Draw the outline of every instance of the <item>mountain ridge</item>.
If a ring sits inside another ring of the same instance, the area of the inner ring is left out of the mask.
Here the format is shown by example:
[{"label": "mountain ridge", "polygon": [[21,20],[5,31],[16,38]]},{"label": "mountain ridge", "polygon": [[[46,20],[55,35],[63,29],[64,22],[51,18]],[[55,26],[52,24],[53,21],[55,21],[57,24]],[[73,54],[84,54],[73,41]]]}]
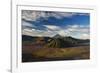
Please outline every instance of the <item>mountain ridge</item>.
[{"label": "mountain ridge", "polygon": [[57,37],[36,37],[35,35],[35,37],[23,35],[22,38],[23,41],[29,41],[33,43],[39,42],[37,44],[43,43],[40,45],[42,45],[46,48],[58,48],[71,47],[76,46],[85,45],[85,43],[88,43],[89,45],[90,40],[86,40],[78,39],[68,36],[69,37],[64,37],[57,35]]}]

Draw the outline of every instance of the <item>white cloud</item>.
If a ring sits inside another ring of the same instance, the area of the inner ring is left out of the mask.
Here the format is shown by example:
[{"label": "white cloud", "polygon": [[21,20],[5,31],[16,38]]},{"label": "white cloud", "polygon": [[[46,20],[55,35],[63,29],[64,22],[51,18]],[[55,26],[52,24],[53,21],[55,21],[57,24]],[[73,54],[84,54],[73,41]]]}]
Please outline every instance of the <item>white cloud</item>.
[{"label": "white cloud", "polygon": [[57,34],[60,34],[62,36],[71,36],[76,38],[85,39],[89,39],[89,34],[90,36],[89,32],[90,33],[89,29],[90,31],[89,26],[84,25],[86,26],[76,24],[74,25],[67,26],[64,28],[58,26],[52,25],[44,25],[45,29],[46,30],[39,30],[34,28],[30,29],[25,29],[23,30],[23,34],[33,36],[47,36],[52,37]]},{"label": "white cloud", "polygon": [[72,28],[79,28],[80,26],[76,24],[69,26]]},{"label": "white cloud", "polygon": [[77,13],[67,12],[54,12],[52,13],[48,16],[52,16],[57,18],[60,19],[64,17],[71,17]]},{"label": "white cloud", "polygon": [[29,32],[33,32],[32,31],[31,29],[23,29],[23,31]]},{"label": "white cloud", "polygon": [[89,39],[90,31],[89,25],[82,25],[74,24],[76,25],[71,25],[67,27],[67,29],[69,33],[69,35],[75,37],[76,38],[85,39]]},{"label": "white cloud", "polygon": [[30,29],[23,29],[22,32],[23,35],[32,35],[32,30]]},{"label": "white cloud", "polygon": [[61,29],[63,30],[58,30],[60,31],[56,32],[62,36],[69,36],[70,33],[68,33],[70,32],[65,29]]},{"label": "white cloud", "polygon": [[90,35],[85,33],[83,34],[82,34],[81,38],[85,39],[89,39],[90,37]]},{"label": "white cloud", "polygon": [[44,19],[48,19],[47,18],[52,16],[53,17],[60,19],[63,17],[71,17],[75,15],[84,15],[88,16],[90,14],[86,13],[82,13],[70,12],[54,12],[50,11],[52,12],[48,11],[41,11],[27,10],[22,10],[22,18],[27,20],[36,21],[38,18],[43,17]]},{"label": "white cloud", "polygon": [[67,30],[71,32],[80,32],[83,33],[81,32],[88,33],[90,32],[89,26],[87,25],[83,25],[85,26],[76,24],[75,25],[71,25],[67,27]]},{"label": "white cloud", "polygon": [[47,30],[53,30],[58,31],[56,30],[60,30],[62,29],[58,26],[52,25],[43,25],[47,28],[49,29]]},{"label": "white cloud", "polygon": [[59,19],[63,17],[72,17],[72,16],[77,14],[75,12],[71,13],[73,12],[53,12],[41,11],[27,10],[22,10],[22,18],[28,20],[35,21],[39,18],[42,17],[46,19],[49,17],[51,17],[51,16]]},{"label": "white cloud", "polygon": [[57,33],[49,31],[45,31],[33,29],[24,29],[22,32],[23,35],[36,36],[47,36],[52,37]]},{"label": "white cloud", "polygon": [[34,21],[39,18],[43,16],[45,16],[45,14],[43,12],[39,11],[27,10],[23,10],[22,13],[22,18],[28,20]]},{"label": "white cloud", "polygon": [[33,27],[33,25],[23,20],[22,21],[22,26],[26,26]]}]

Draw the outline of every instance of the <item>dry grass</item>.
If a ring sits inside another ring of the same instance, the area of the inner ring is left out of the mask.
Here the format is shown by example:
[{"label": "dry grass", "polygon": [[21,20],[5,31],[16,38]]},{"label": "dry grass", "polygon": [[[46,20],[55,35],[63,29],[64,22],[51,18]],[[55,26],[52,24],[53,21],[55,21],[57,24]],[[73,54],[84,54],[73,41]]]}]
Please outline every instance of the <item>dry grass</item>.
[{"label": "dry grass", "polygon": [[37,58],[60,58],[73,59],[89,59],[90,52],[89,47],[90,46],[81,46],[79,47],[64,48],[44,48],[36,50],[32,52],[32,55]]}]

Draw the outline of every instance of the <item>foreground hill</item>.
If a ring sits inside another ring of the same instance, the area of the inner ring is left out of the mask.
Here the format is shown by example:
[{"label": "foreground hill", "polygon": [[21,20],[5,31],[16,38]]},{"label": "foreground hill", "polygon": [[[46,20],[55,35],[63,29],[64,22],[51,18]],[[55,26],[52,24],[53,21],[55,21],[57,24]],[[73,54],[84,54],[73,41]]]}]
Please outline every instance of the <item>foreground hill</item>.
[{"label": "foreground hill", "polygon": [[62,48],[59,48],[61,49],[57,48],[53,49],[54,48],[43,48],[32,51],[30,48],[31,53],[22,53],[22,62],[32,62],[47,61],[52,61],[67,60],[83,60],[90,59],[90,49],[89,48],[91,47],[87,46],[79,46],[77,47]]}]

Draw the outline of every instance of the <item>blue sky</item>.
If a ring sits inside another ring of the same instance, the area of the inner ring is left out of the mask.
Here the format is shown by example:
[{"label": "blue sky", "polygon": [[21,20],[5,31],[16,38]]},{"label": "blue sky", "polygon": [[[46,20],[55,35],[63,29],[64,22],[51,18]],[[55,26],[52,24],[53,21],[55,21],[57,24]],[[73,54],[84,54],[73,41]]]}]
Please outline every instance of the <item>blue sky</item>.
[{"label": "blue sky", "polygon": [[89,39],[90,27],[90,17],[89,13],[85,13],[69,12],[56,12],[40,11],[24,10],[22,10],[22,33],[23,35],[38,36],[47,36],[52,37],[57,34],[60,34],[62,36],[70,36],[81,39]]}]

